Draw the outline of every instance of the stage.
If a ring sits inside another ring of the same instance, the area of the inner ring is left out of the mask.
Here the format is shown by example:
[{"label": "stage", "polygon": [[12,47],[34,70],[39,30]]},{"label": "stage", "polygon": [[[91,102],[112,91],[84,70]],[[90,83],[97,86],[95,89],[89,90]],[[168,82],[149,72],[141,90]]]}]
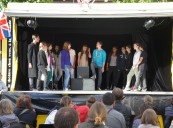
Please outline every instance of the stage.
[{"label": "stage", "polygon": [[[80,91],[20,91],[6,92],[1,94],[1,98],[7,98],[11,100],[14,104],[14,106],[17,99],[17,98],[23,94],[26,94],[31,96],[33,107],[39,115],[40,114],[46,114],[56,105],[60,105],[59,102],[62,97],[62,96],[67,95],[71,97],[74,104],[80,105],[84,105],[89,95],[93,95],[97,97],[98,101],[102,99],[102,95],[106,93],[107,92],[112,92],[111,90],[109,91],[82,91],[78,90]],[[130,102],[130,104],[135,113],[138,113],[139,107],[139,106],[142,102],[143,98],[145,95],[149,95],[153,97],[154,101],[154,105],[157,109],[157,113],[160,115],[164,115],[164,111],[165,107],[169,105],[170,103],[169,99],[173,96],[173,92],[150,92],[152,91],[142,92],[124,91],[124,95]]]}]

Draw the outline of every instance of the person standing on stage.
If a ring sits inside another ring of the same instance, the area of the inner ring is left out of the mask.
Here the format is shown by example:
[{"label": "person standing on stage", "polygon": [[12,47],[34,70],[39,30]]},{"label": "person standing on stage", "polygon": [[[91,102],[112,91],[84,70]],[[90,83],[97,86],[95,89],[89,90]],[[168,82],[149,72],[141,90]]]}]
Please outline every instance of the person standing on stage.
[{"label": "person standing on stage", "polygon": [[88,67],[89,66],[88,63],[89,58],[91,58],[90,48],[87,48],[89,47],[85,44],[84,44],[81,50],[78,54],[78,66],[81,67]]},{"label": "person standing on stage", "polygon": [[71,66],[72,64],[70,71],[70,78],[75,78],[75,70],[76,58],[76,54],[75,50],[71,48],[71,44],[69,41],[69,45],[70,49],[69,51],[70,57]]},{"label": "person standing on stage", "polygon": [[[141,43],[139,48],[141,51],[141,53],[140,58],[136,66],[137,68],[138,66],[138,72],[136,78],[135,86],[134,87],[134,91],[141,91],[141,90],[142,89],[142,91],[146,91],[147,91],[146,76],[147,62],[147,54],[145,50],[144,51],[144,47]],[[142,86],[142,88],[140,86],[141,84]]]},{"label": "person standing on stage", "polygon": [[131,90],[130,87],[131,80],[134,75],[136,76],[134,77],[137,77],[138,69],[137,64],[139,60],[141,53],[140,49],[139,48],[140,44],[138,43],[134,43],[134,46],[133,44],[135,51],[136,49],[136,51],[133,58],[133,64],[130,70],[130,71],[127,76],[127,80],[126,84],[125,91],[130,91]]},{"label": "person standing on stage", "polygon": [[[47,48],[46,55],[48,64],[47,69],[48,76],[47,83],[48,88],[50,84],[51,83],[53,75],[53,57],[51,49],[52,51],[52,44],[50,43],[47,44],[48,50]],[[52,87],[51,86],[51,88],[52,88]]]},{"label": "person standing on stage", "polygon": [[100,86],[101,88],[102,78],[102,74],[104,71],[105,64],[106,60],[106,52],[102,49],[103,43],[101,41],[97,41],[96,46],[96,48],[93,52],[92,60],[91,65],[92,75],[94,75],[90,78],[95,79],[96,79],[96,73],[95,68],[99,69],[98,70],[98,78],[97,89],[100,90],[101,90]]},{"label": "person standing on stage", "polygon": [[58,89],[58,82],[61,78],[62,76],[61,61],[60,46],[59,45],[55,45],[55,51],[53,55],[55,57],[53,57],[55,62],[54,65],[54,83],[55,89]]},{"label": "person standing on stage", "polygon": [[47,71],[48,61],[47,63],[46,53],[45,53],[47,50],[47,46],[46,42],[40,42],[40,50],[39,50],[37,58],[38,64],[37,63],[38,69],[38,74],[37,85],[37,89],[40,90],[41,90],[41,86],[40,86],[42,74],[44,77],[44,81],[43,90],[45,91],[49,89],[47,85],[47,81],[48,77]]},{"label": "person standing on stage", "polygon": [[37,72],[38,72],[37,69],[38,71],[37,66],[37,55],[38,51],[36,46],[37,42],[38,44],[40,40],[39,35],[35,34],[32,35],[32,40],[33,40],[28,46],[27,56],[28,60],[28,69],[29,85],[29,90],[32,91],[36,86]]},{"label": "person standing on stage", "polygon": [[[108,56],[106,67],[107,73],[107,88],[108,90],[115,86],[116,81],[115,81],[117,69],[117,54],[118,50],[117,47],[113,46],[112,51]],[[112,78],[112,80],[110,80],[111,75],[113,75]],[[110,85],[110,81],[112,81],[111,83],[111,87]]]},{"label": "person standing on stage", "polygon": [[[116,79],[115,83],[116,81],[115,85],[116,87],[119,86],[119,88],[124,88],[126,81],[125,77],[126,78],[125,74],[126,76],[125,71],[126,58],[127,60],[126,55],[126,50],[124,46],[121,48],[121,55],[120,53],[117,57],[117,74]],[[118,85],[118,84],[120,80],[121,77],[122,81],[121,85]]]},{"label": "person standing on stage", "polygon": [[66,91],[68,91],[68,84],[70,77],[70,72],[72,65],[70,61],[70,53],[69,53],[71,46],[70,42],[66,41],[63,46],[63,50],[61,52],[61,67],[62,69],[65,73],[64,81],[64,85],[63,89]]}]

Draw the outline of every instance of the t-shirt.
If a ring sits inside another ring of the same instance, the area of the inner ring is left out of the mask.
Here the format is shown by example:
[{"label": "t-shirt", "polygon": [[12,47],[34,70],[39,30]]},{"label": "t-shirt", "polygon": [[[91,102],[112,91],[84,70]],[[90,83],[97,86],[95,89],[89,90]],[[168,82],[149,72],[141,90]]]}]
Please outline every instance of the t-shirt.
[{"label": "t-shirt", "polygon": [[9,91],[8,90],[7,85],[6,87],[5,83],[0,80],[0,91],[5,92]]},{"label": "t-shirt", "polygon": [[146,64],[147,62],[147,53],[144,51],[143,50],[140,56],[140,57],[144,58],[143,59],[140,65],[142,64]]},{"label": "t-shirt", "polygon": [[76,55],[76,53],[74,49],[70,49],[69,51],[70,55],[70,60],[72,66],[74,63],[74,59]]},{"label": "t-shirt", "polygon": [[133,66],[134,66],[138,63],[141,53],[141,51],[136,51],[133,58]]},{"label": "t-shirt", "polygon": [[103,49],[101,50],[95,49],[93,52],[92,62],[94,62],[97,66],[102,67],[103,65],[104,62],[105,64],[106,58],[106,53]]},{"label": "t-shirt", "polygon": [[53,110],[48,116],[46,119],[45,123],[43,124],[54,124],[54,119],[56,114],[58,110]]},{"label": "t-shirt", "polygon": [[118,56],[113,56],[112,54],[109,66],[116,66],[117,64],[116,65],[117,61],[116,63],[117,57]]}]

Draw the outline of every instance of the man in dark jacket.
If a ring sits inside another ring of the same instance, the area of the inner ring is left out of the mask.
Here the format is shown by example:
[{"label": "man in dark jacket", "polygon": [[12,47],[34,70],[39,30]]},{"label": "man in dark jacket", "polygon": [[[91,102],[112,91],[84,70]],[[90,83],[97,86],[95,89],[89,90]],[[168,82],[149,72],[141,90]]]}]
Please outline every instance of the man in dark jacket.
[{"label": "man in dark jacket", "polygon": [[123,97],[123,90],[119,88],[114,88],[112,92],[114,94],[115,98],[115,104],[114,109],[123,114],[126,121],[126,124],[127,128],[131,128],[132,124],[131,120],[132,116],[131,112],[132,114],[132,109],[128,106],[122,103]]},{"label": "man in dark jacket", "polygon": [[32,91],[35,86],[37,77],[37,71],[38,73],[37,66],[37,54],[38,52],[36,44],[39,43],[40,40],[39,35],[35,34],[33,35],[32,36],[32,40],[33,40],[28,46],[27,59],[28,57],[28,69],[29,85],[29,89]]}]

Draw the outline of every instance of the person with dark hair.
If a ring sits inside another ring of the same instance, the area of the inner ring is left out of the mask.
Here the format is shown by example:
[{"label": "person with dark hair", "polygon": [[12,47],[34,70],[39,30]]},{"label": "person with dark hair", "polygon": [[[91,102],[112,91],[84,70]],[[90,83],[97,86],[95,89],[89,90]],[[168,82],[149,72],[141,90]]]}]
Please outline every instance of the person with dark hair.
[{"label": "person with dark hair", "polygon": [[[127,59],[126,56],[126,50],[124,46],[122,47],[121,48],[121,55],[120,53],[117,57],[117,73],[115,87],[124,88],[125,87],[126,79],[125,69],[126,59]],[[121,77],[122,81],[121,85],[118,85],[121,83],[119,81]]]},{"label": "person with dark hair", "polygon": [[35,111],[32,107],[31,99],[30,96],[26,95],[24,95],[20,96],[17,100],[16,104],[16,108],[14,109],[14,113],[19,119],[21,121],[29,125],[31,127],[29,128],[34,128],[36,124],[36,118],[37,116]]},{"label": "person with dark hair", "polygon": [[106,126],[107,120],[107,111],[103,103],[102,103],[98,101],[96,101],[91,107],[89,111],[88,117],[88,121],[85,122],[80,124],[79,127],[80,128],[109,128]]},{"label": "person with dark hair", "polygon": [[88,63],[89,58],[91,58],[90,48],[85,44],[81,47],[83,48],[81,50],[78,54],[78,66],[81,67],[88,67],[89,66]]},{"label": "person with dark hair", "polygon": [[18,117],[13,113],[13,107],[12,102],[8,99],[2,99],[0,102],[0,124],[1,128],[7,128],[11,126],[11,124],[16,123],[20,122],[19,121]]},{"label": "person with dark hair", "polygon": [[[111,91],[114,86],[115,88],[115,83],[117,83],[116,80],[117,64],[117,54],[118,50],[117,47],[113,46],[112,51],[108,56],[106,67],[107,73],[107,89],[111,89]],[[110,80],[111,76],[112,75],[113,75],[112,78],[112,80]],[[112,81],[112,83],[109,82]],[[111,83],[111,87],[110,85]]]},{"label": "person with dark hair", "polygon": [[62,75],[61,60],[60,46],[56,44],[55,46],[55,50],[53,54],[53,58],[55,62],[53,66],[54,68],[54,83],[55,89],[58,89],[58,81],[61,79]]},{"label": "person with dark hair", "polygon": [[38,34],[33,34],[32,36],[32,40],[33,40],[28,46],[27,56],[28,62],[28,70],[29,86],[29,90],[32,91],[36,86],[37,72],[38,74],[37,63],[37,55],[38,51],[36,45],[38,42],[39,44],[40,39]]},{"label": "person with dark hair", "polygon": [[44,78],[44,82],[43,89],[45,91],[49,89],[47,85],[47,79],[48,77],[47,72],[46,68],[47,70],[47,65],[48,65],[46,56],[45,51],[47,51],[47,46],[46,42],[42,41],[44,42],[40,42],[40,50],[39,50],[37,58],[38,64],[37,63],[38,69],[38,74],[37,85],[37,89],[40,90],[41,90],[41,78],[43,74]]},{"label": "person with dark hair", "polygon": [[160,128],[158,118],[156,112],[152,109],[146,109],[143,114],[141,119],[141,123],[138,128]]},{"label": "person with dark hair", "polygon": [[[164,121],[164,128],[169,128],[169,126],[170,126],[170,128],[173,128],[173,123],[170,123],[173,122],[172,120],[173,120],[173,97],[170,99],[170,105],[166,107],[165,107],[165,121]],[[170,126],[171,125],[171,126]]]},{"label": "person with dark hair", "polygon": [[133,57],[133,64],[127,76],[127,80],[125,89],[123,90],[128,91],[132,90],[130,88],[130,86],[131,80],[134,75],[136,76],[134,77],[137,77],[138,69],[137,65],[138,66],[137,64],[139,60],[141,53],[140,49],[139,48],[140,44],[138,43],[134,43],[134,45],[133,46],[136,51]]},{"label": "person with dark hair", "polygon": [[96,73],[95,68],[99,69],[98,70],[98,79],[97,86],[97,90],[101,90],[102,76],[102,72],[103,74],[106,60],[106,54],[105,50],[102,49],[102,47],[103,43],[101,41],[97,41],[96,46],[96,48],[93,52],[92,60],[91,65],[92,75],[94,75],[90,78],[95,79],[96,79]]},{"label": "person with dark hair", "polygon": [[68,85],[70,77],[70,73],[72,64],[71,65],[70,59],[70,55],[69,51],[71,46],[69,41],[65,41],[67,42],[64,42],[63,49],[61,52],[61,67],[62,69],[65,73],[64,81],[64,85],[63,90],[68,91]]},{"label": "person with dark hair", "polygon": [[78,114],[73,108],[65,107],[62,108],[56,113],[54,121],[55,122],[54,125],[55,128],[78,128],[79,119]]},{"label": "person with dark hair", "polygon": [[48,65],[47,66],[47,71],[48,75],[47,82],[47,86],[51,88],[52,88],[52,86],[50,87],[50,83],[52,83],[53,73],[53,61],[52,48],[52,44],[51,43],[47,43],[47,47],[46,56]]},{"label": "person with dark hair", "polygon": [[114,88],[112,92],[114,94],[115,98],[115,102],[114,109],[123,114],[126,122],[126,126],[127,128],[131,128],[132,124],[131,119],[132,115],[131,111],[132,113],[132,109],[128,106],[122,103],[123,97],[124,99],[123,94],[123,90],[119,88]]},{"label": "person with dark hair", "polygon": [[[144,47],[141,43],[139,48],[141,52],[141,53],[138,63],[137,62],[136,67],[138,67],[138,72],[136,78],[135,86],[134,87],[134,91],[142,91],[140,90],[144,91],[147,91],[146,76],[147,62],[147,54],[145,50],[144,51]],[[142,85],[142,87],[139,86]]]},{"label": "person with dark hair", "polygon": [[86,105],[90,108],[92,105],[93,104],[97,101],[96,97],[91,95],[92,96],[89,96],[86,102]]},{"label": "person with dark hair", "polygon": [[107,121],[108,120],[107,126],[110,128],[126,128],[126,125],[124,117],[122,114],[114,109],[113,109],[115,102],[115,98],[113,94],[108,92],[109,93],[105,93],[102,98],[102,101],[104,105],[105,105],[107,110],[108,117]]}]

